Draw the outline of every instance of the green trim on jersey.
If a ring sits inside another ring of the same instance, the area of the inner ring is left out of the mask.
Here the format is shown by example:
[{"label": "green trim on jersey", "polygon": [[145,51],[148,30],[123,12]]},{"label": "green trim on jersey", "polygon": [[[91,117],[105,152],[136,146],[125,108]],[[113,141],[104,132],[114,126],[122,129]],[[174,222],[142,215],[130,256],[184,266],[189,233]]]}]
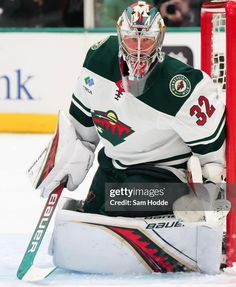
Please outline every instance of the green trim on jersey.
[{"label": "green trim on jersey", "polygon": [[[186,159],[186,162],[192,154],[191,152],[189,153],[183,154],[167,158],[165,158],[160,160],[144,163],[147,164],[156,164],[170,162],[179,160],[184,159]],[[115,160],[116,163],[122,167],[125,168],[129,167],[129,165],[125,165],[120,162],[119,160]],[[183,165],[186,166],[186,165],[187,164]]]},{"label": "green trim on jersey", "polygon": [[79,102],[79,100],[73,93],[72,98],[72,99],[76,101],[79,105],[80,106],[86,111],[89,113],[91,113],[91,110],[84,105],[83,104],[80,100]]},{"label": "green trim on jersey", "polygon": [[89,70],[111,81],[116,82],[120,80],[121,78],[119,63],[118,56],[118,40],[117,36],[111,36],[105,40],[97,49],[93,49],[94,45],[92,46],[88,52],[85,60],[83,66]]},{"label": "green trim on jersey", "polygon": [[226,124],[224,124],[224,127],[221,132],[219,136],[215,142],[207,144],[202,144],[194,146],[191,147],[191,150],[195,153],[202,155],[208,154],[209,153],[218,151],[221,148],[225,141],[226,135]]},{"label": "green trim on jersey", "polygon": [[[189,97],[198,83],[203,79],[203,75],[201,71],[189,66],[178,60],[166,55],[163,62],[157,64],[151,73],[146,83],[146,85],[151,87],[146,92],[138,97],[136,98],[138,99],[154,109],[169,115],[175,116]],[[117,36],[111,36],[95,48],[91,48],[88,52],[84,63],[84,67],[102,77],[115,83],[121,79],[118,55],[118,40]]]},{"label": "green trim on jersey", "polygon": [[72,102],[70,106],[69,113],[81,124],[86,127],[90,127],[94,126],[94,124],[92,120],[92,117],[90,117],[85,114]]},{"label": "green trim on jersey", "polygon": [[192,155],[191,151],[190,153],[183,154],[167,158],[160,160],[155,161],[155,163],[163,163],[167,162],[176,161],[182,159],[187,159]]},{"label": "green trim on jersey", "polygon": [[204,138],[203,138],[196,140],[188,142],[184,142],[189,146],[190,146],[197,143],[207,142],[208,141],[215,138],[219,131],[222,127],[225,120],[226,111],[224,111],[223,115],[219,124],[216,130],[211,136]]}]

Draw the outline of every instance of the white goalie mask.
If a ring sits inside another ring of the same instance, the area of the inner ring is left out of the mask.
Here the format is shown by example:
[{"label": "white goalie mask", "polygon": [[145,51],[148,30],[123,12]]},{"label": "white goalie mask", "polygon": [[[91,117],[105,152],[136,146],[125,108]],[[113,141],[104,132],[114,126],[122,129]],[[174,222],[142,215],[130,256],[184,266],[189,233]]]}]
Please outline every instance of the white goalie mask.
[{"label": "white goalie mask", "polygon": [[[127,83],[124,82],[124,78],[129,81],[138,81],[145,82],[144,80],[157,62],[161,62],[164,59],[161,51],[165,32],[165,27],[164,22],[157,8],[152,5],[148,4],[144,1],[139,1],[132,4],[126,8],[117,22],[117,27],[119,43],[119,55],[121,72],[123,79],[124,88],[126,89]],[[145,86],[145,83],[141,84]]]}]

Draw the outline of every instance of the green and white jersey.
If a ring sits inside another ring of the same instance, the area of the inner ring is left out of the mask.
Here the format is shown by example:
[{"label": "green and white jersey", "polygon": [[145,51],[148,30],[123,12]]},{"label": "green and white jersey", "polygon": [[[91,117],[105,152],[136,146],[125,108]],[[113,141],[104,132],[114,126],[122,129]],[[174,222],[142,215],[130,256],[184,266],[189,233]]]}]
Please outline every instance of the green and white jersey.
[{"label": "green and white jersey", "polygon": [[225,107],[218,97],[216,89],[208,75],[167,55],[162,63],[158,63],[152,72],[151,76],[154,80],[152,86],[143,94],[137,97],[125,92],[122,86],[118,57],[118,41],[116,36],[111,36],[107,40],[94,45],[88,52],[72,98],[70,112],[78,132],[82,139],[90,142],[97,143],[99,137],[103,144],[105,153],[108,157],[112,158],[114,166],[118,168],[124,168],[130,165],[153,162],[157,165],[169,167],[182,167],[193,153],[198,155],[202,165],[211,162],[216,162],[224,165],[225,157]]}]

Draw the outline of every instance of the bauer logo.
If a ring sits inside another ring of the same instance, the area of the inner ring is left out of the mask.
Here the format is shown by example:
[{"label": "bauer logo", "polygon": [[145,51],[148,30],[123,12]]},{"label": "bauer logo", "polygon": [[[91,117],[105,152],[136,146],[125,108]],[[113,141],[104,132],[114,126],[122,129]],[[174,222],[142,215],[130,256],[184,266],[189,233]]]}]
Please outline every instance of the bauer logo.
[{"label": "bauer logo", "polygon": [[34,100],[34,98],[30,89],[31,83],[34,76],[25,74],[21,69],[16,69],[12,74],[2,75],[0,75],[0,99],[3,100]]},{"label": "bauer logo", "polygon": [[49,222],[49,219],[52,214],[54,210],[55,205],[57,201],[58,195],[56,194],[51,194],[47,205],[43,215],[38,224],[38,226],[37,230],[36,230],[33,238],[30,243],[27,253],[34,253],[38,247],[41,242],[41,240]]},{"label": "bauer logo", "polygon": [[171,79],[169,86],[169,88],[172,94],[177,97],[181,97],[180,98],[188,96],[191,91],[191,84],[187,77],[186,77],[183,75],[179,74],[175,76]]},{"label": "bauer logo", "polygon": [[146,229],[156,229],[169,228],[181,227],[185,226],[179,221],[165,221],[165,222],[149,223],[146,227]]}]

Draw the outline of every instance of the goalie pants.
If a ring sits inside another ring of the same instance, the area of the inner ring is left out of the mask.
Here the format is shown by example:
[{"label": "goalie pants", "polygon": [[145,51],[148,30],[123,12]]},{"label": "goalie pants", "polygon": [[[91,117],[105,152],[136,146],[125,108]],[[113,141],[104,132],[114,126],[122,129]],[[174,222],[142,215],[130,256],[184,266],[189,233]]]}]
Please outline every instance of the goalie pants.
[{"label": "goalie pants", "polygon": [[[175,200],[183,195],[189,193],[189,186],[185,183],[181,182],[178,177],[168,170],[148,164],[144,164],[134,165],[125,169],[115,169],[111,159],[106,156],[103,149],[101,149],[98,155],[99,166],[94,177],[84,204],[84,212],[89,213],[94,213],[112,216],[126,216],[133,217],[138,216],[143,217],[164,214],[168,214],[172,212],[172,205]],[[110,183],[115,184],[116,189],[120,187],[126,188],[126,185],[130,186],[135,183],[144,187],[151,183],[155,183],[155,185],[161,189],[165,183],[165,190],[164,194],[161,198],[161,200],[166,199],[168,200],[168,206],[164,208],[159,206],[155,206],[145,211],[145,206],[135,208],[128,206],[123,206],[123,210],[108,210],[104,200],[110,200],[109,196],[104,195],[110,191],[105,184]]]}]

